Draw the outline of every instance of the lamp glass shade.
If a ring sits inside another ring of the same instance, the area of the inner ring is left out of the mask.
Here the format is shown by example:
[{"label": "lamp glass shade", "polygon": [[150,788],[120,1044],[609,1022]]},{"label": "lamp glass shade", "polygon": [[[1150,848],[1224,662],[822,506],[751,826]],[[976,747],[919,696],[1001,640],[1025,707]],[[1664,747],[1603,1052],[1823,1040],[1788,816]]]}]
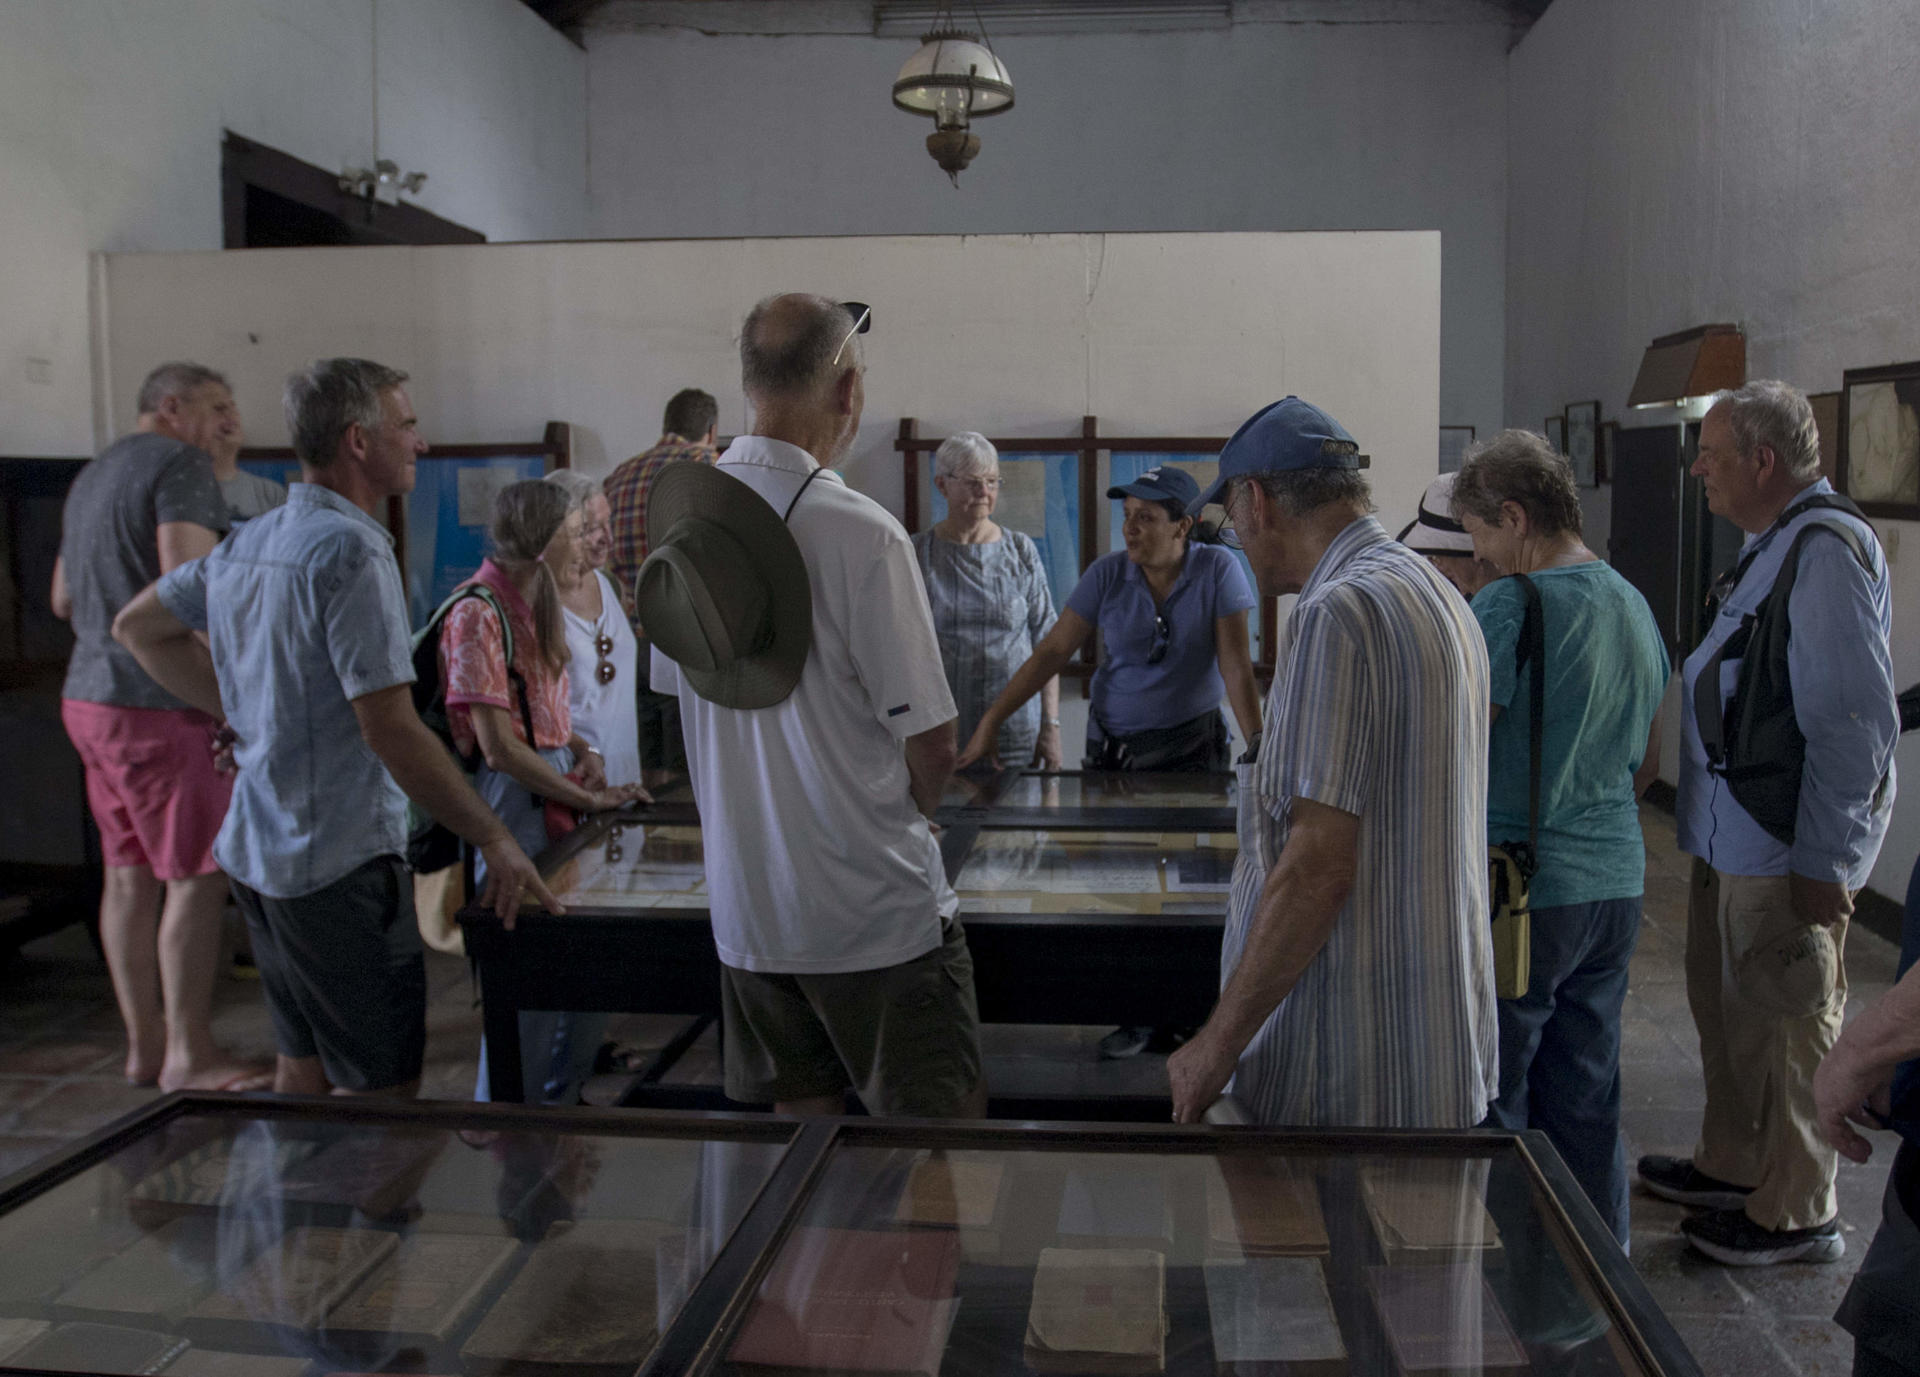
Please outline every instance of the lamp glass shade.
[{"label": "lamp glass shade", "polygon": [[893,85],[893,103],[901,109],[935,118],[941,128],[965,124],[966,118],[998,114],[1014,105],[1012,82],[1003,63],[976,36],[947,32],[929,34],[919,49],[904,64]]}]

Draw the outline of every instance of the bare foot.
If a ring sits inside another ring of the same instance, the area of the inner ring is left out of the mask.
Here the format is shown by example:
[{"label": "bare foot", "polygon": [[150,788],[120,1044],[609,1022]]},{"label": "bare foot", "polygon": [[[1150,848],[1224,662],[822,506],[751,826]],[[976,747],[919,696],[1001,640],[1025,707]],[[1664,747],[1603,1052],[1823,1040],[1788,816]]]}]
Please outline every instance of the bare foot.
[{"label": "bare foot", "polygon": [[271,1089],[274,1082],[274,1070],[266,1065],[223,1061],[180,1071],[163,1070],[157,1082],[162,1090],[254,1091]]},{"label": "bare foot", "polygon": [[150,1035],[144,1037],[129,1029],[128,1052],[124,1068],[125,1079],[130,1085],[149,1086],[156,1084],[161,1077],[164,1065],[166,1040],[164,1026],[156,1022]]}]

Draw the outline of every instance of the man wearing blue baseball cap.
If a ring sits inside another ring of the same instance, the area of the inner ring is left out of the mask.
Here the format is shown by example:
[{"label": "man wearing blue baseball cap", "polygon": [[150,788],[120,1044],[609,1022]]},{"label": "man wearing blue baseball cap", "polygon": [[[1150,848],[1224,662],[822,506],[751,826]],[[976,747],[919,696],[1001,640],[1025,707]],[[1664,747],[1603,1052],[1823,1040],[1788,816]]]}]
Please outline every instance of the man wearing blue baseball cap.
[{"label": "man wearing blue baseball cap", "polygon": [[1265,1123],[1465,1128],[1479,1123],[1497,1089],[1497,1025],[1485,890],[1488,663],[1483,639],[1466,605],[1425,559],[1392,539],[1373,516],[1364,456],[1346,430],[1319,408],[1290,396],[1259,411],[1222,450],[1218,479],[1190,508],[1222,503],[1265,595],[1300,594],[1285,631],[1257,759],[1239,766],[1240,845],[1223,944],[1224,989],[1209,1022],[1168,1061],[1176,1121],[1196,1122],[1227,1086]]}]

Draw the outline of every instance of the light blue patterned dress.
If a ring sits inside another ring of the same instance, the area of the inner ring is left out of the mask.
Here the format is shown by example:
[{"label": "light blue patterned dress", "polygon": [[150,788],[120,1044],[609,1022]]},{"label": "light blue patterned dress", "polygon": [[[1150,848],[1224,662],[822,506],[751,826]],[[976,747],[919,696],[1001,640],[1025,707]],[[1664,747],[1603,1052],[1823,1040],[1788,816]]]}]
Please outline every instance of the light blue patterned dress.
[{"label": "light blue patterned dress", "polygon": [[[963,746],[998,694],[1054,625],[1055,612],[1045,570],[1034,542],[1028,536],[1001,526],[1002,539],[986,544],[961,544],[940,538],[930,529],[911,537],[927,590],[947,680],[958,708],[957,739]],[[1041,720],[1038,694],[1006,720],[996,745],[1001,764],[1015,768],[1025,766],[1032,756]]]}]

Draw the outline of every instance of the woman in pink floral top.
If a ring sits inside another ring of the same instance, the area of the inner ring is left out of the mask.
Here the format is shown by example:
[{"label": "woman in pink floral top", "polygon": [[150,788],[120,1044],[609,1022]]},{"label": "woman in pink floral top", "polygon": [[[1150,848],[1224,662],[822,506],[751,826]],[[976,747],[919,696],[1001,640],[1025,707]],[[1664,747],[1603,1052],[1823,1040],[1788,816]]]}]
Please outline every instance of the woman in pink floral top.
[{"label": "woman in pink floral top", "polygon": [[[525,713],[507,661],[502,627],[492,608],[478,597],[461,601],[447,615],[440,643],[443,679],[455,743],[465,752],[478,745],[483,758],[474,785],[530,856],[548,847],[544,802],[550,799],[581,812],[603,811],[646,796],[637,786],[607,788],[599,756],[573,732],[569,714],[568,653],[555,575],[578,558],[579,513],[569,514],[566,494],[552,484],[531,480],[510,485],[499,492],[490,531],[494,552],[469,582],[488,585],[512,621],[513,666],[525,688]],[[525,1101],[574,1103],[600,1037],[604,1015],[521,1014]],[[487,1099],[484,1048],[476,1098]]]}]

